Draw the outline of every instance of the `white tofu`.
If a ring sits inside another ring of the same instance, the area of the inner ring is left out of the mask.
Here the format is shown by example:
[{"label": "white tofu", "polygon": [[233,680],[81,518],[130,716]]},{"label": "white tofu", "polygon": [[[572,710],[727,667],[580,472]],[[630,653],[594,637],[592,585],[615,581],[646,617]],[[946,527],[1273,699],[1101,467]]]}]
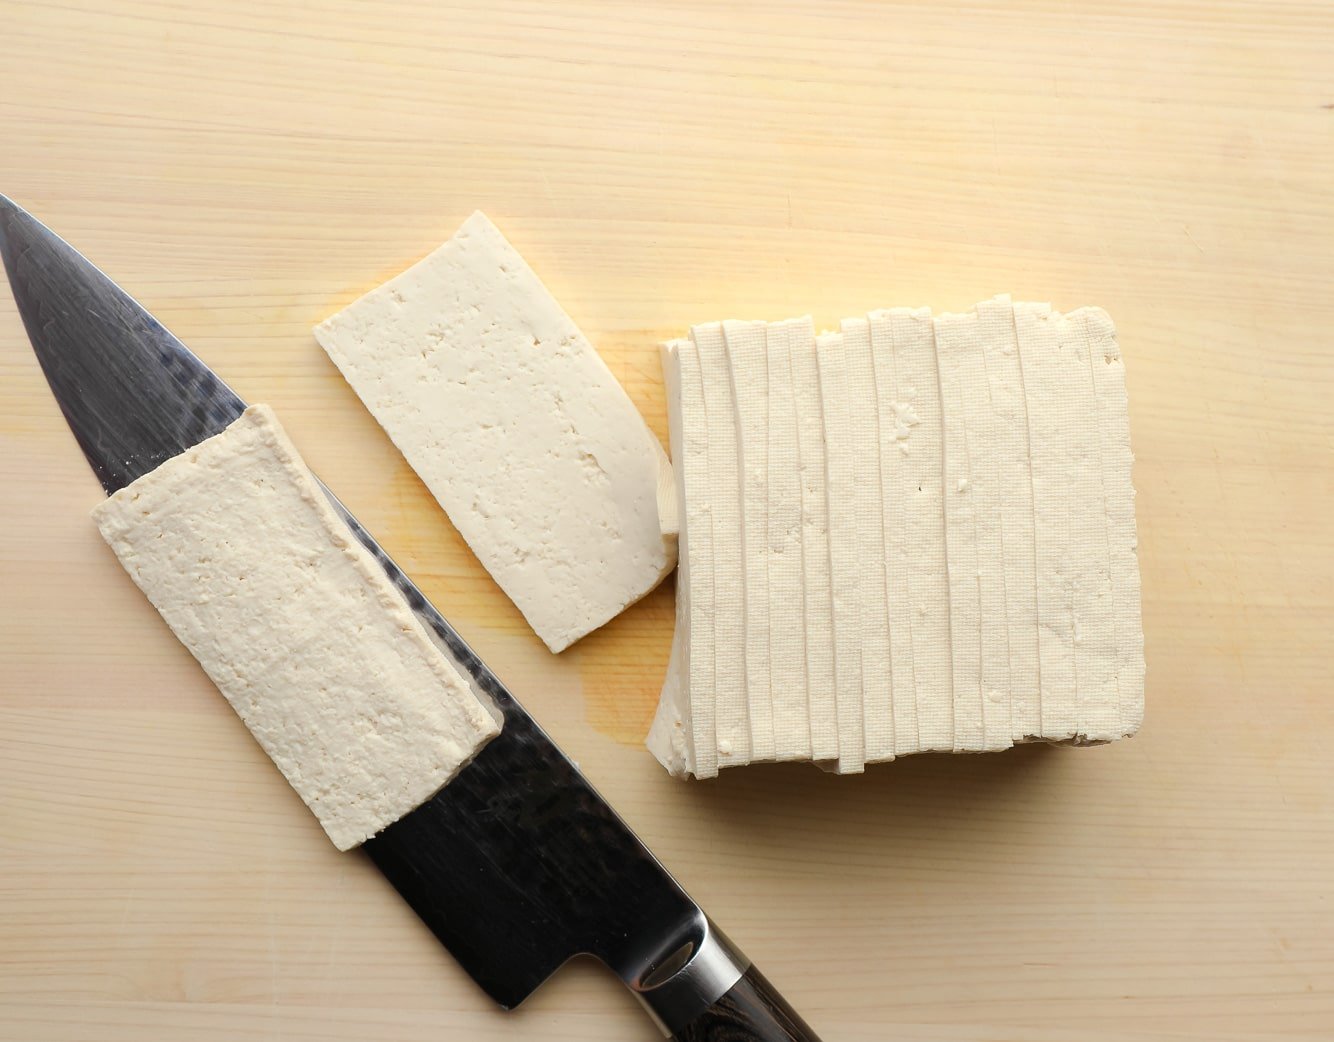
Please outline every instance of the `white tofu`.
[{"label": "white tofu", "polygon": [[499,729],[496,719],[434,643],[375,561],[338,517],[268,407],[255,405],[220,434],[180,454],[111,496],[92,511],[100,531],[132,578],[198,661],[340,850],[357,846],[423,803],[457,774]]},{"label": "white tofu", "polygon": [[[666,493],[660,488],[659,503],[670,499],[674,504],[679,545],[675,603],[675,625],[666,674],[660,700],[646,740],[647,747],[672,776],[681,776],[695,772],[689,681],[693,649],[690,610],[690,585],[707,579],[707,572],[690,569],[691,555],[700,553],[698,544],[692,544],[681,506],[687,502],[685,483],[687,475],[680,360],[677,353],[683,349],[694,354],[694,344],[688,340],[676,340],[662,344],[660,354],[665,382],[671,452],[679,465],[670,469],[674,477],[672,492]],[[690,475],[692,492],[698,497],[701,454],[697,453]],[[707,467],[706,448],[701,462]],[[705,471],[703,483],[707,494],[707,475]],[[711,546],[711,537],[704,545]]]},{"label": "white tofu", "polygon": [[982,669],[982,634],[981,571],[976,514],[979,509],[968,434],[968,416],[976,404],[970,395],[971,386],[967,356],[975,347],[976,315],[945,314],[934,318],[937,361],[942,405],[945,538],[950,601],[952,671],[954,698],[954,752],[983,751],[986,747]]},{"label": "white tofu", "polygon": [[693,328],[692,335],[698,353],[708,431],[709,509],[713,530],[714,664],[713,690],[718,767],[746,764],[752,759],[752,749],[747,678],[748,665],[745,622],[748,611],[747,572],[743,563],[741,453],[728,362],[721,326],[717,323]]},{"label": "white tofu", "polygon": [[1002,296],[977,304],[979,332],[985,357],[999,468],[1000,519],[1003,553],[1006,619],[1008,631],[1010,698],[1010,738],[1017,742],[1040,736],[1038,635],[1033,503],[1027,413],[1010,297]]},{"label": "white tofu", "polygon": [[806,652],[802,565],[802,514],[798,427],[791,362],[793,336],[810,338],[810,330],[801,319],[769,324],[766,333],[768,404],[767,501],[770,638],[770,682],[776,760],[810,760],[812,751],[805,668]]},{"label": "white tofu", "polygon": [[833,628],[835,699],[839,732],[838,773],[859,773],[864,769],[865,749],[862,713],[861,602],[860,580],[864,570],[858,551],[855,499],[856,455],[865,448],[856,441],[849,405],[848,370],[842,335],[829,333],[816,337],[816,355],[823,423],[825,432],[826,478]]},{"label": "white tofu", "polygon": [[745,583],[745,671],[749,705],[752,759],[759,761],[775,758],[775,738],[771,693],[769,620],[767,491],[768,412],[766,322],[724,321],[723,329],[734,401],[742,479],[742,542]]},{"label": "white tofu", "polygon": [[836,701],[833,644],[834,625],[831,583],[825,438],[813,326],[809,317],[790,324],[790,359],[797,424],[801,507],[802,597],[806,654],[805,667],[813,760],[823,763],[837,761],[839,753],[839,728]]},{"label": "white tofu", "polygon": [[1068,316],[1071,321],[1082,324],[1090,349],[1098,424],[1108,542],[1117,657],[1118,729],[1120,736],[1134,735],[1142,723],[1144,710],[1144,645],[1132,468],[1134,458],[1131,449],[1124,367],[1111,318],[1100,308],[1082,308]]},{"label": "white tofu", "polygon": [[710,496],[708,429],[699,353],[693,341],[679,340],[663,345],[662,357],[668,385],[669,423],[672,433],[674,467],[682,474],[677,486],[683,510],[679,539],[682,563],[677,582],[678,687],[673,693],[670,673],[663,698],[677,697],[687,745],[685,769],[699,778],[716,777],[718,770],[714,704],[715,656],[714,548]]},{"label": "white tofu", "polygon": [[[918,548],[910,543],[908,512],[912,494],[907,482],[911,435],[920,422],[913,400],[901,391],[889,312],[876,312],[868,316],[876,396],[885,582],[892,667],[892,689],[895,756],[920,751],[913,629],[913,597],[909,577],[911,557]],[[943,519],[939,519],[932,537],[942,539]]]},{"label": "white tofu", "polygon": [[558,652],[611,619],[654,588],[675,562],[674,540],[663,535],[658,498],[661,447],[601,358],[515,250],[483,214],[475,212],[448,242],[417,264],[315,327],[317,339],[447,513],[472,550],[552,651]]},{"label": "white tofu", "polygon": [[918,745],[922,751],[952,751],[954,747],[954,702],[949,581],[946,556],[943,426],[933,321],[929,309],[896,309],[878,314],[887,321],[892,340],[898,400],[908,405],[905,417],[916,415],[916,425],[907,423],[907,438],[902,441],[906,540],[914,681],[916,690]]},{"label": "white tofu", "polygon": [[841,330],[847,377],[848,409],[854,445],[854,510],[859,560],[863,569],[859,586],[860,610],[863,729],[866,763],[893,760],[895,747],[894,690],[885,565],[886,553],[884,534],[877,394],[869,326],[865,318],[843,319]]}]

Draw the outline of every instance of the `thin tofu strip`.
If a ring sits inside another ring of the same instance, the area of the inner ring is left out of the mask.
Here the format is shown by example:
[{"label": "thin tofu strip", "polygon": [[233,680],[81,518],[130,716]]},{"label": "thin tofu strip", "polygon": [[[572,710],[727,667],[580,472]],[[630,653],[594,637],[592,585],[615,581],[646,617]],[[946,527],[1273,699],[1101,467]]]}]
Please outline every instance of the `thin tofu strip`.
[{"label": "thin tofu strip", "polygon": [[850,415],[846,358],[841,334],[822,334],[816,338],[816,355],[825,439],[828,524],[833,620],[834,663],[837,717],[839,728],[839,773],[859,773],[864,769],[865,749],[862,714],[861,615],[860,583],[864,565],[859,558],[855,509],[856,455],[859,449]]},{"label": "thin tofu strip", "polygon": [[981,569],[976,518],[978,508],[971,450],[974,446],[967,433],[968,415],[974,404],[970,399],[967,356],[975,345],[976,315],[943,314],[935,317],[935,339],[942,406],[947,567],[949,584],[954,702],[954,752],[983,751],[986,745],[983,707]]},{"label": "thin tofu strip", "polygon": [[1134,735],[1142,723],[1144,710],[1144,642],[1141,614],[1141,596],[1132,474],[1133,455],[1131,450],[1124,366],[1111,318],[1100,308],[1084,308],[1071,314],[1070,319],[1081,323],[1090,346],[1091,366],[1097,407],[1117,653],[1118,729],[1120,736]]},{"label": "thin tofu strip", "polygon": [[1093,366],[1106,366],[1102,358],[1095,358],[1084,315],[1066,315],[1061,324],[1063,354],[1069,353],[1072,365],[1078,365],[1085,377],[1079,401],[1086,409],[1078,436],[1090,447],[1094,465],[1089,473],[1081,469],[1074,502],[1075,514],[1072,520],[1080,570],[1075,591],[1076,675],[1079,698],[1078,741],[1105,742],[1121,737],[1117,667],[1118,661],[1115,601],[1111,576],[1108,518],[1100,418]]},{"label": "thin tofu strip", "polygon": [[863,571],[859,588],[860,599],[863,724],[866,762],[882,762],[894,759],[895,725],[893,714],[894,680],[892,669],[886,576],[878,408],[869,324],[865,318],[849,318],[840,323],[847,369],[848,408],[854,442],[858,447],[854,455],[854,507],[858,552]]},{"label": "thin tofu strip", "polygon": [[999,510],[1003,555],[1010,690],[1010,737],[1014,742],[1040,736],[1038,635],[1033,503],[1027,414],[1011,302],[1007,295],[977,304],[979,331],[985,360],[999,469]]},{"label": "thin tofu strip", "polygon": [[808,332],[801,321],[771,323],[766,330],[768,405],[767,500],[771,689],[776,760],[810,760],[812,752],[805,674],[806,643],[802,582],[802,514],[797,419],[791,364],[791,339]]},{"label": "thin tofu strip", "polygon": [[673,777],[693,773],[695,768],[689,681],[693,651],[690,611],[690,590],[692,581],[699,582],[702,573],[690,567],[692,549],[698,554],[698,542],[692,542],[682,507],[693,498],[698,499],[699,466],[694,463],[687,489],[686,444],[684,433],[680,350],[695,351],[690,340],[674,340],[661,345],[660,354],[665,382],[671,452],[678,465],[672,468],[675,488],[667,496],[660,490],[660,501],[673,500],[678,521],[678,565],[676,578],[675,627],[664,685],[646,742],[647,747]]},{"label": "thin tofu strip", "polygon": [[893,309],[887,313],[899,395],[917,417],[916,426],[909,426],[903,467],[907,558],[919,746],[922,751],[952,751],[954,747],[954,696],[953,691],[950,590],[946,554],[942,402],[937,367],[934,326],[929,309]]},{"label": "thin tofu strip", "polygon": [[742,479],[736,412],[721,324],[715,323],[691,330],[699,358],[708,433],[709,504],[713,535],[714,633],[715,659],[713,688],[718,764],[720,768],[748,763],[752,758],[745,627],[748,609],[743,552],[741,507]]},{"label": "thin tofu strip", "polygon": [[[871,339],[878,422],[882,528],[885,549],[884,562],[892,666],[895,755],[905,755],[920,751],[912,619],[914,602],[909,577],[912,554],[918,549],[909,542],[908,512],[911,496],[907,481],[909,439],[919,420],[914,404],[900,387],[889,312],[876,312],[868,316]],[[940,539],[942,531],[938,525],[932,535]]]},{"label": "thin tofu strip", "polygon": [[805,664],[813,760],[822,763],[836,761],[839,754],[839,729],[836,703],[833,647],[831,638],[834,628],[831,582],[825,438],[813,326],[809,317],[791,323],[790,359],[797,421],[801,507],[802,595],[806,653]]},{"label": "thin tofu strip", "polygon": [[680,540],[690,549],[684,582],[688,604],[688,641],[681,665],[686,696],[681,702],[688,707],[687,730],[693,755],[693,772],[697,778],[714,778],[718,772],[715,718],[715,597],[713,529],[711,516],[708,429],[699,352],[692,341],[671,342],[663,359],[675,365],[674,379],[679,380],[681,446],[674,450],[674,465],[685,470],[681,486],[684,506]]},{"label": "thin tofu strip", "polygon": [[675,539],[663,535],[657,481],[666,457],[634,405],[588,341],[520,256],[483,214],[475,213],[443,247],[316,327],[318,341],[450,517],[475,554],[551,650],[556,653],[611,619],[654,588],[675,563]]},{"label": "thin tofu strip", "polygon": [[766,322],[745,322],[730,320],[722,323],[735,410],[742,478],[742,541],[745,591],[744,655],[752,760],[772,760],[776,752],[771,690],[769,618],[767,493],[768,409]]},{"label": "thin tofu strip", "polygon": [[341,851],[360,844],[423,803],[450,780],[499,729],[496,720],[431,639],[375,561],[341,521],[269,408],[255,405],[219,434],[174,457],[101,503],[93,512],[100,531],[130,575],[205,670]]}]

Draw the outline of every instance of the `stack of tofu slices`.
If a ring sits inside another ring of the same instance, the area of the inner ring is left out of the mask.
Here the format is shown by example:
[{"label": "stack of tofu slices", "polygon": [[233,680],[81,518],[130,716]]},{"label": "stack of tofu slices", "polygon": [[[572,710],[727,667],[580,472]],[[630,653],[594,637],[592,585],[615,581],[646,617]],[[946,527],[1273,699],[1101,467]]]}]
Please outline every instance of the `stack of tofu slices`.
[{"label": "stack of tofu slices", "polygon": [[1088,307],[1063,316],[1048,306],[997,297],[962,315],[897,308],[843,321],[839,332],[816,335],[810,320],[709,323],[662,347],[680,520],[676,636],[649,747],[670,772],[709,778],[725,767],[761,761],[815,761],[843,774],[914,752],[993,752],[1023,742],[1102,743],[1135,733],[1142,719],[1144,663],[1125,380],[1114,329],[1105,311]]}]

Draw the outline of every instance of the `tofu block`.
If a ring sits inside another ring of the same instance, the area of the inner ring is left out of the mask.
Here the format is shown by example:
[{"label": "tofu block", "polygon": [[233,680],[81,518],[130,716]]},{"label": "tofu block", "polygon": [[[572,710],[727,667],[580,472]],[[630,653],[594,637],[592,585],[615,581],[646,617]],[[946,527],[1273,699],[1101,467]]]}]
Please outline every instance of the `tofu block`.
[{"label": "tofu block", "polygon": [[720,323],[695,327],[692,332],[699,359],[708,434],[709,503],[713,534],[714,660],[713,690],[718,767],[746,764],[752,759],[746,621],[748,608],[742,532],[742,486],[741,451],[728,360]]},{"label": "tofu block", "polygon": [[813,756],[806,684],[806,652],[802,565],[802,511],[798,425],[791,362],[793,336],[810,338],[810,329],[802,319],[768,324],[766,332],[768,403],[767,500],[769,595],[770,682],[776,761],[808,760]]},{"label": "tofu block", "polygon": [[768,408],[766,322],[728,321],[722,323],[735,409],[742,480],[742,542],[745,582],[745,665],[751,737],[751,758],[758,761],[773,760],[775,753],[775,736],[771,696],[769,615],[767,490]]},{"label": "tofu block", "polygon": [[1083,308],[1069,315],[1070,321],[1079,323],[1089,344],[1097,413],[1108,543],[1117,660],[1118,730],[1120,736],[1132,736],[1142,724],[1144,709],[1144,640],[1142,628],[1140,578],[1132,474],[1133,455],[1131,451],[1125,373],[1113,322],[1101,308]]},{"label": "tofu block", "polygon": [[944,314],[934,318],[937,361],[942,405],[945,538],[950,605],[955,753],[986,750],[983,702],[981,564],[976,516],[979,508],[967,427],[969,411],[975,406],[967,357],[976,347],[975,314]]},{"label": "tofu block", "polygon": [[813,760],[820,763],[836,763],[839,753],[839,728],[836,704],[833,641],[834,626],[831,582],[825,439],[813,326],[809,317],[791,324],[790,357],[798,439],[798,464],[801,504],[802,600],[806,652],[805,667]]},{"label": "tofu block", "polygon": [[841,322],[842,345],[847,369],[848,412],[851,423],[854,477],[854,509],[858,552],[862,573],[859,584],[863,729],[866,763],[881,762],[894,759],[895,735],[893,704],[894,681],[890,657],[890,633],[885,566],[886,552],[884,535],[877,394],[869,324],[865,318],[848,318]]},{"label": "tofu block", "polygon": [[1004,567],[1005,611],[1008,639],[1010,696],[1010,739],[1018,743],[1040,736],[1037,601],[1034,540],[1034,520],[1027,413],[1014,324],[1013,308],[1008,295],[977,304],[979,333],[986,365],[999,474],[999,509]]},{"label": "tofu block", "polygon": [[946,556],[943,424],[933,321],[929,309],[897,309],[873,314],[873,321],[887,321],[897,382],[897,401],[907,406],[904,415],[907,436],[898,441],[903,451],[904,502],[913,670],[916,693],[918,746],[923,751],[954,751],[954,707],[949,580]]},{"label": "tofu block", "polygon": [[816,337],[816,355],[825,443],[833,637],[835,700],[839,730],[838,773],[859,773],[864,770],[865,748],[862,712],[861,607],[860,581],[864,570],[860,557],[856,516],[856,454],[864,447],[857,442],[849,404],[848,369],[842,334],[828,333]]},{"label": "tofu block", "polygon": [[129,574],[201,665],[341,851],[359,845],[423,803],[455,776],[499,729],[498,722],[433,641],[367,550],[358,542],[334,510],[268,406],[252,406],[223,432],[174,457],[99,504],[93,514],[100,531]]},{"label": "tofu block", "polygon": [[[893,687],[894,755],[906,755],[920,751],[912,617],[913,599],[909,576],[912,553],[918,549],[909,543],[908,510],[912,492],[907,483],[909,439],[919,420],[912,400],[901,393],[890,318],[886,312],[868,314],[876,400],[881,501],[880,515],[884,546],[883,565],[885,577]],[[944,516],[934,532],[934,538],[941,538]]]},{"label": "tofu block", "polygon": [[651,591],[675,563],[675,539],[664,535],[658,493],[665,456],[634,405],[588,341],[498,229],[481,213],[474,213],[448,242],[414,266],[315,327],[318,341],[442,506],[478,558],[553,652],[561,651]]}]

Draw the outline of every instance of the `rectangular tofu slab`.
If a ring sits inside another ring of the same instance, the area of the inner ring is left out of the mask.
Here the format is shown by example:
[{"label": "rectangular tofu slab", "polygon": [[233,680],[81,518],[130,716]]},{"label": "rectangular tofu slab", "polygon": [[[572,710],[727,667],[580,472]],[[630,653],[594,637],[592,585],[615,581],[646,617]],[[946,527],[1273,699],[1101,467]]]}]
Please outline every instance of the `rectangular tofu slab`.
[{"label": "rectangular tofu slab", "polygon": [[910,410],[904,420],[916,416],[916,423],[906,422],[907,437],[900,441],[903,453],[905,547],[911,624],[913,674],[916,692],[918,745],[921,751],[951,752],[954,747],[954,707],[949,583],[946,557],[943,425],[933,320],[929,309],[897,309],[873,314],[873,322],[887,322],[891,340],[898,401]]},{"label": "rectangular tofu slab", "polygon": [[698,357],[706,422],[712,552],[714,670],[712,687],[714,702],[717,761],[719,768],[745,764],[752,759],[750,706],[754,693],[748,684],[749,669],[757,667],[750,656],[746,625],[750,609],[747,581],[750,574],[745,561],[742,521],[743,481],[737,414],[721,324],[694,327],[692,335]]},{"label": "rectangular tofu slab", "polygon": [[770,682],[776,761],[810,760],[812,752],[806,684],[806,651],[802,564],[802,511],[798,425],[791,362],[792,338],[809,339],[812,331],[803,319],[768,324],[766,335],[768,404],[767,503],[769,592]]},{"label": "rectangular tofu slab", "polygon": [[341,851],[357,846],[426,801],[456,774],[499,729],[491,713],[433,642],[372,557],[344,526],[267,406],[253,406],[222,433],[173,458],[104,501],[93,512],[99,529],[127,571],[205,670]]},{"label": "rectangular tofu slab", "polygon": [[833,648],[836,710],[839,730],[837,773],[860,773],[864,770],[865,752],[862,710],[861,617],[861,578],[865,568],[860,558],[855,507],[856,455],[863,447],[857,442],[849,407],[848,370],[841,333],[824,333],[816,337],[816,356],[825,440],[827,507],[833,625]]},{"label": "rectangular tofu slab", "polygon": [[836,703],[833,640],[834,627],[831,582],[825,439],[813,324],[808,317],[793,324],[790,334],[790,357],[798,439],[798,467],[801,503],[802,597],[806,654],[805,666],[813,760],[822,763],[834,762],[838,759],[839,733]]},{"label": "rectangular tofu slab", "polygon": [[1105,310],[1087,307],[1073,313],[1070,320],[1082,323],[1089,342],[1097,406],[1105,504],[1108,528],[1109,560],[1116,634],[1119,730],[1122,736],[1134,735],[1143,722],[1145,665],[1141,607],[1141,591],[1132,471],[1134,458],[1131,450],[1125,370],[1113,324]]},{"label": "rectangular tofu slab", "polygon": [[767,511],[768,394],[766,322],[726,320],[722,325],[735,411],[737,439],[742,484],[741,539],[745,587],[745,666],[751,737],[751,758],[758,761],[773,760],[776,748],[771,693],[770,660],[770,606],[768,580],[769,541]]},{"label": "rectangular tofu slab", "polygon": [[1034,539],[1034,523],[1027,413],[1010,297],[1003,296],[977,304],[978,328],[985,359],[999,475],[999,509],[1004,569],[1005,615],[1008,639],[1010,695],[1010,739],[1019,742],[1040,736],[1037,603]]},{"label": "rectangular tofu slab", "polygon": [[615,616],[654,588],[675,563],[675,539],[664,534],[657,490],[665,456],[630,399],[582,333],[496,227],[480,211],[469,218],[452,238],[428,257],[315,327],[317,339],[450,517],[478,558],[551,650],[557,653]]},{"label": "rectangular tofu slab", "polygon": [[862,571],[859,587],[860,607],[863,732],[866,763],[894,760],[895,722],[893,715],[894,679],[891,662],[891,641],[885,566],[886,552],[883,516],[878,405],[869,322],[864,318],[848,318],[841,322],[843,352],[847,369],[848,410],[854,453],[854,510],[859,561]]},{"label": "rectangular tofu slab", "polygon": [[985,747],[982,628],[982,561],[979,547],[977,517],[979,508],[972,453],[977,441],[968,437],[968,417],[975,404],[968,355],[977,348],[975,314],[943,314],[934,317],[936,352],[942,404],[945,538],[950,601],[954,719],[954,752],[984,751]]}]

